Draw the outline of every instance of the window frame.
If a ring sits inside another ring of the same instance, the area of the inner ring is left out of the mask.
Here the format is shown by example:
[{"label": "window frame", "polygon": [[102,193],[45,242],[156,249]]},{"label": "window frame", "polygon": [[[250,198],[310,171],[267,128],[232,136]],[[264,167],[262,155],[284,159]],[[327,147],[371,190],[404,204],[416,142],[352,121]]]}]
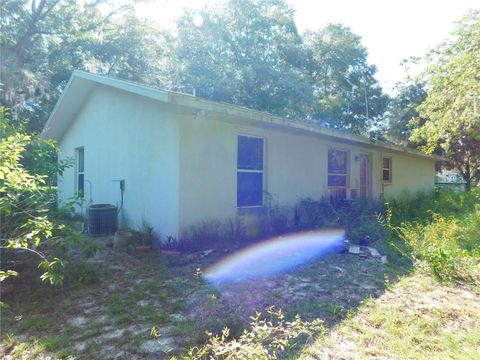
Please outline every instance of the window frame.
[{"label": "window frame", "polygon": [[[350,151],[345,149],[333,147],[329,147],[327,150],[327,183],[327,187],[330,189],[343,189],[347,190],[349,188],[350,178]],[[344,174],[340,174],[330,173],[329,170],[329,152],[331,151],[340,151],[345,153],[346,155],[346,173]],[[345,176],[345,185],[343,186],[331,185],[329,183],[329,177],[332,175],[336,175]]]},{"label": "window frame", "polygon": [[[236,209],[249,209],[264,208],[264,195],[266,184],[265,167],[266,169],[266,138],[262,136],[255,135],[243,133],[237,133],[236,152],[237,163],[236,166],[236,186],[237,184],[236,193]],[[258,173],[262,174],[262,188],[261,205],[250,205],[240,206],[238,203],[238,173]],[[262,170],[243,169],[239,169],[239,165],[238,160],[239,156],[238,152],[239,148],[239,138],[241,137],[254,138],[262,140]]]},{"label": "window frame", "polygon": [[[382,156],[382,181],[383,183],[388,185],[393,183],[393,160],[392,156]],[[389,172],[389,178],[388,180],[384,180],[383,174],[385,170]],[[384,165],[384,160],[387,159],[389,160],[389,168],[385,168]]]},{"label": "window frame", "polygon": [[[84,147],[83,146],[75,148],[75,179],[74,183],[75,189],[75,193],[78,197],[83,198],[84,198],[85,192],[85,154]],[[79,187],[80,183],[80,175],[83,175],[83,191],[80,191]],[[82,166],[83,168],[81,172],[80,170],[80,154],[83,154],[81,155],[83,162]]]}]

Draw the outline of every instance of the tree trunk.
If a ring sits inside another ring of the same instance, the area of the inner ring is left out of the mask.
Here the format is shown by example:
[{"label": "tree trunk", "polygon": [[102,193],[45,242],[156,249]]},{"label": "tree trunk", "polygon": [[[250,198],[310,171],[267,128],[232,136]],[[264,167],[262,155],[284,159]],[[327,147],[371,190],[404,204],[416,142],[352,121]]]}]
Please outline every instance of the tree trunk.
[{"label": "tree trunk", "polygon": [[465,188],[466,192],[469,192],[471,189],[471,178],[467,178],[469,179],[465,179],[466,183]]},{"label": "tree trunk", "polygon": [[471,189],[471,182],[472,178],[471,173],[470,161],[468,159],[465,166],[465,172],[466,173],[462,174],[464,179],[466,182],[465,188],[466,192],[469,192]]}]

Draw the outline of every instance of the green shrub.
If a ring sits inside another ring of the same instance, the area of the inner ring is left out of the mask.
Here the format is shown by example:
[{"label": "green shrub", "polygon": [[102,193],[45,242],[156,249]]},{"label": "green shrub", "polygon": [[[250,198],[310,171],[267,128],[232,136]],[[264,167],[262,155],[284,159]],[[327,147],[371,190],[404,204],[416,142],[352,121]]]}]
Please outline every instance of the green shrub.
[{"label": "green shrub", "polygon": [[213,220],[211,221],[203,221],[195,225],[190,226],[182,235],[179,246],[182,251],[192,251],[206,249],[217,246],[225,241],[224,234],[225,236],[225,224],[218,220]]},{"label": "green shrub", "polygon": [[478,225],[480,224],[480,204],[470,213],[466,214],[462,217],[444,216],[430,212],[431,222],[424,224],[420,222],[405,222],[398,226],[390,226],[391,231],[401,240],[403,240],[410,253],[411,258],[418,263],[421,267],[425,268],[441,280],[462,281],[476,282],[480,280],[478,276],[480,261],[480,233]]},{"label": "green shrub", "polygon": [[85,284],[93,284],[98,283],[100,279],[99,276],[99,271],[98,267],[90,264],[84,263],[80,263],[72,266],[70,269],[69,273],[73,280]]},{"label": "green shrub", "polygon": [[300,230],[310,230],[328,227],[335,227],[341,225],[341,219],[337,211],[330,201],[313,201],[308,199],[304,199],[298,204],[296,212],[296,218],[297,228]]},{"label": "green shrub", "polygon": [[407,193],[400,197],[395,199],[389,200],[385,203],[386,208],[392,210],[390,222],[394,225],[399,225],[405,222],[414,221],[426,224],[432,221],[432,214],[438,214],[444,216],[460,216],[465,213],[471,212],[480,201],[480,189],[473,189],[469,193],[461,192],[447,192],[443,191],[429,192],[422,192],[412,195]]},{"label": "green shrub", "polygon": [[136,245],[147,246],[155,246],[159,240],[159,239],[152,226],[147,222],[143,220],[142,226],[135,230],[131,230],[133,236],[133,240]]},{"label": "green shrub", "polygon": [[[63,216],[65,212],[58,212],[55,182],[57,178],[67,167],[72,165],[70,161],[56,161],[57,148],[53,142],[42,139],[37,135],[27,134],[20,124],[9,122],[8,113],[4,107],[0,107],[0,246],[1,252],[0,281],[19,274],[17,270],[24,262],[44,270],[41,279],[52,284],[60,284],[63,280],[64,265],[72,261],[62,255],[73,254],[73,247],[80,247],[88,255],[95,251],[94,247],[82,241],[83,239]],[[29,254],[27,260],[25,254]]]},{"label": "green shrub", "polygon": [[305,322],[297,315],[294,321],[290,322],[286,321],[281,310],[275,311],[273,308],[267,309],[267,318],[262,318],[260,313],[253,317],[250,326],[250,330],[245,330],[242,335],[237,338],[231,338],[228,327],[224,329],[221,336],[211,334],[207,334],[209,338],[206,344],[202,346],[192,348],[179,358],[185,360],[210,359],[271,359],[286,358],[288,353],[303,345],[307,341],[306,337],[319,334],[325,331],[323,324],[319,319],[309,322]]}]

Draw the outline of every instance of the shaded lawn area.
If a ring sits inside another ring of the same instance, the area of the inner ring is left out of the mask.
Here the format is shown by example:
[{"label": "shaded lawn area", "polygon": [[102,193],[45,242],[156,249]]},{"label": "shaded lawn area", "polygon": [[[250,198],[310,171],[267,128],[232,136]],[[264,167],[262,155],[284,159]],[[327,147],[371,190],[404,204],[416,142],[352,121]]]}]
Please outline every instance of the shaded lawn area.
[{"label": "shaded lawn area", "polygon": [[[242,283],[215,287],[206,284],[200,275],[202,269],[223,256],[215,253],[206,257],[197,256],[162,258],[155,253],[134,256],[104,248],[89,265],[96,268],[99,275],[89,280],[97,280],[93,285],[68,282],[60,289],[40,284],[35,277],[25,278],[13,295],[1,299],[7,304],[2,311],[2,354],[10,358],[66,357],[71,355],[79,359],[98,358],[166,358],[207,340],[205,331],[219,333],[227,325],[232,331],[232,335],[238,335],[250,321],[250,316],[271,306],[282,308],[289,319],[298,313],[306,320],[322,318],[328,326],[333,326],[361,304],[364,299],[381,295],[385,289],[386,268],[376,260],[348,254],[331,254],[292,272]],[[158,334],[156,338],[151,335],[152,326]]]},{"label": "shaded lawn area", "polygon": [[[322,319],[328,328],[328,332],[287,355],[291,358],[344,359],[373,358],[480,358],[480,290],[478,286],[442,284],[419,272],[403,275],[398,265],[384,264],[371,258],[362,258],[355,255],[331,253],[310,264],[291,272],[241,283],[210,286],[203,281],[201,271],[224,255],[215,253],[205,257],[194,255],[167,258],[152,254],[134,256],[104,248],[88,267],[97,269],[98,276],[92,278],[88,270],[83,276],[96,282],[88,284],[67,281],[63,287],[55,288],[40,283],[37,277],[25,277],[14,294],[1,299],[7,304],[2,310],[0,356],[10,359],[27,359],[48,358],[161,359],[176,355],[206,340],[205,331],[220,333],[225,326],[229,327],[233,336],[238,336],[250,320],[250,316],[271,306],[282,309],[290,320],[298,313],[306,320]],[[151,336],[153,326],[158,337]]]},{"label": "shaded lawn area", "polygon": [[364,359],[368,358],[383,359],[480,359],[480,287],[472,285],[457,285],[441,283],[427,275],[418,272],[404,278],[389,289],[379,299],[370,299],[356,312],[343,321],[325,336],[320,337],[303,351],[301,359]]}]

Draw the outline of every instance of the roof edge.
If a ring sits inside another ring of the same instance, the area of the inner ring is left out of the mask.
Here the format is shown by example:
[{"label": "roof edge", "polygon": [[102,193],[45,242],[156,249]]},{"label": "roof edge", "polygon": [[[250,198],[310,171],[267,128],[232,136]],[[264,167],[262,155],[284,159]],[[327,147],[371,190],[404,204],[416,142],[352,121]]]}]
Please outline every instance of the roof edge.
[{"label": "roof edge", "polygon": [[80,70],[74,70],[65,88],[59,98],[41,133],[41,137],[47,137],[46,134],[51,124],[54,123],[56,115],[75,78],[83,79],[122,90],[169,104],[181,106],[246,118],[265,124],[271,124],[292,130],[299,130],[315,134],[322,135],[369,146],[382,148],[391,151],[403,153],[413,156],[425,158],[437,161],[444,161],[448,159],[437,155],[429,155],[412,148],[399,146],[379,141],[375,141],[359,135],[349,133],[334,129],[325,128],[317,124],[303,120],[292,120],[265,112],[223,102],[214,101],[179,92],[169,91],[157,89],[149,86],[126,80],[122,80],[109,77]]}]

